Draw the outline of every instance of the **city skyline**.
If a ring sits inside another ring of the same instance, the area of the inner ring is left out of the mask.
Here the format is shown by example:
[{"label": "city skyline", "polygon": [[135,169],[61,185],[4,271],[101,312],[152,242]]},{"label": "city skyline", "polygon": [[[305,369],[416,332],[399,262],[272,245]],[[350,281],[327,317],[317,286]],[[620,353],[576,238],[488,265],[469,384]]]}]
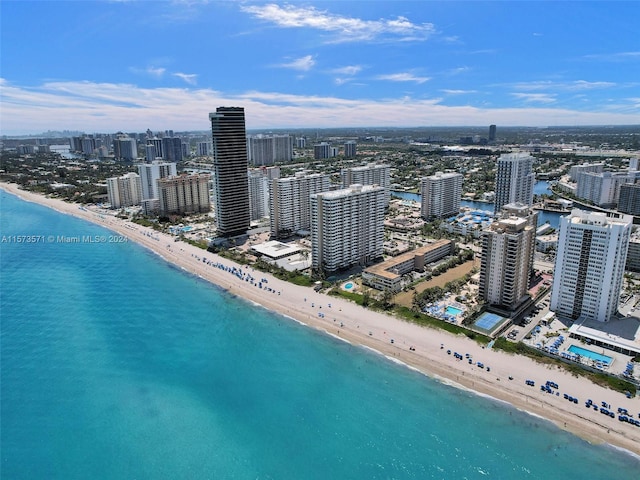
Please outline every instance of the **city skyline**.
[{"label": "city skyline", "polygon": [[[489,125],[510,126],[591,125],[627,125],[640,123],[637,70],[640,52],[631,33],[640,7],[634,2],[580,2],[328,2],[296,3],[176,1],[166,2],[4,2],[2,6],[1,135],[19,135],[51,130],[111,131],[178,130],[207,130],[206,113],[223,104],[244,106],[248,130],[262,128]],[[203,62],[203,50],[211,54]]]}]

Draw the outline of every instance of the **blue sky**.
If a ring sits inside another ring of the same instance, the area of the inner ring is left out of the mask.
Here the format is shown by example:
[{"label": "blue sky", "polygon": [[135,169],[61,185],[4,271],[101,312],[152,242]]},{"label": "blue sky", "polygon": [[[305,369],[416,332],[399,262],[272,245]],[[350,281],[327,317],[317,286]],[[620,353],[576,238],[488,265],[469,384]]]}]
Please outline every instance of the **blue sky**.
[{"label": "blue sky", "polygon": [[516,126],[640,124],[640,2],[596,1],[491,1],[338,1],[276,2],[175,0],[171,1],[1,1],[0,134],[9,135],[68,129],[94,132],[209,129],[208,113],[220,106],[244,106],[248,128],[489,125]]}]

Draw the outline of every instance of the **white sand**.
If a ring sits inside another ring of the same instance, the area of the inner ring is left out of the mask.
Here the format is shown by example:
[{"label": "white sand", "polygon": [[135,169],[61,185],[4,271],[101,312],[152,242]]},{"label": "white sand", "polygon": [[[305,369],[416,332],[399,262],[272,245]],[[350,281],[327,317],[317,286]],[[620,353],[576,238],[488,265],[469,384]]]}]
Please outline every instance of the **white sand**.
[{"label": "white sand", "polygon": [[[640,455],[640,428],[611,418],[584,406],[584,402],[589,398],[599,405],[605,400],[616,413],[618,407],[626,408],[637,420],[640,416],[640,398],[627,399],[623,394],[595,385],[583,377],[575,377],[559,368],[541,365],[526,357],[485,349],[462,335],[456,336],[444,331],[418,326],[381,313],[370,311],[345,300],[314,292],[312,288],[297,286],[277,279],[268,274],[243,266],[183,242],[174,242],[174,237],[119,219],[80,209],[78,205],[21,190],[14,184],[0,183],[0,187],[25,200],[35,202],[106,227],[150,249],[169,261],[241,297],[293,318],[309,326],[339,337],[355,345],[361,345],[375,350],[393,360],[402,362],[431,377],[505,401],[517,408],[548,419],[558,426],[594,443],[608,443]],[[250,284],[229,273],[202,262],[203,257],[211,261],[241,268],[257,279],[267,278],[269,287],[280,293],[271,293]],[[463,355],[467,353],[490,368],[490,372],[446,353],[448,349]],[[559,385],[559,396],[541,392],[539,386],[550,379]],[[579,399],[578,405],[563,398],[564,392]],[[526,386],[525,379],[535,380],[535,387]],[[324,312],[324,319],[317,315]]]}]

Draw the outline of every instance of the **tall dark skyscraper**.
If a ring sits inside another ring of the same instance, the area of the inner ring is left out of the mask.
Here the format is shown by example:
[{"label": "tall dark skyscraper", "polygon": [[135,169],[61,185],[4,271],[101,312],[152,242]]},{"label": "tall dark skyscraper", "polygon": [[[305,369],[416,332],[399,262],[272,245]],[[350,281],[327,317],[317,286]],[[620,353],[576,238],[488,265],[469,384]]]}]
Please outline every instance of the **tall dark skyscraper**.
[{"label": "tall dark skyscraper", "polygon": [[496,138],[496,125],[490,125],[489,130],[489,136],[488,141],[491,142],[495,142]]},{"label": "tall dark skyscraper", "polygon": [[216,213],[218,232],[220,236],[231,236],[243,234],[249,229],[250,221],[247,145],[244,111],[243,107],[218,107],[215,113],[209,113],[212,129],[215,200]]}]

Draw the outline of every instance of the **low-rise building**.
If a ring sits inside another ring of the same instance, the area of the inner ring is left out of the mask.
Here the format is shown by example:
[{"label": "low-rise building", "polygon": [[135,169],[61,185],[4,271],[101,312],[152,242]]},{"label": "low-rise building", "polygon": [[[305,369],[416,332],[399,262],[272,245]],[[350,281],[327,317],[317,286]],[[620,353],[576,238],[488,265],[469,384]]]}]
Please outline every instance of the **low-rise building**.
[{"label": "low-rise building", "polygon": [[368,268],[362,274],[363,283],[379,290],[389,290],[395,292],[402,290],[403,284],[402,277],[408,273],[415,271],[423,272],[426,266],[439,260],[453,253],[454,245],[454,241],[443,239],[411,251],[389,259],[383,262]]}]

